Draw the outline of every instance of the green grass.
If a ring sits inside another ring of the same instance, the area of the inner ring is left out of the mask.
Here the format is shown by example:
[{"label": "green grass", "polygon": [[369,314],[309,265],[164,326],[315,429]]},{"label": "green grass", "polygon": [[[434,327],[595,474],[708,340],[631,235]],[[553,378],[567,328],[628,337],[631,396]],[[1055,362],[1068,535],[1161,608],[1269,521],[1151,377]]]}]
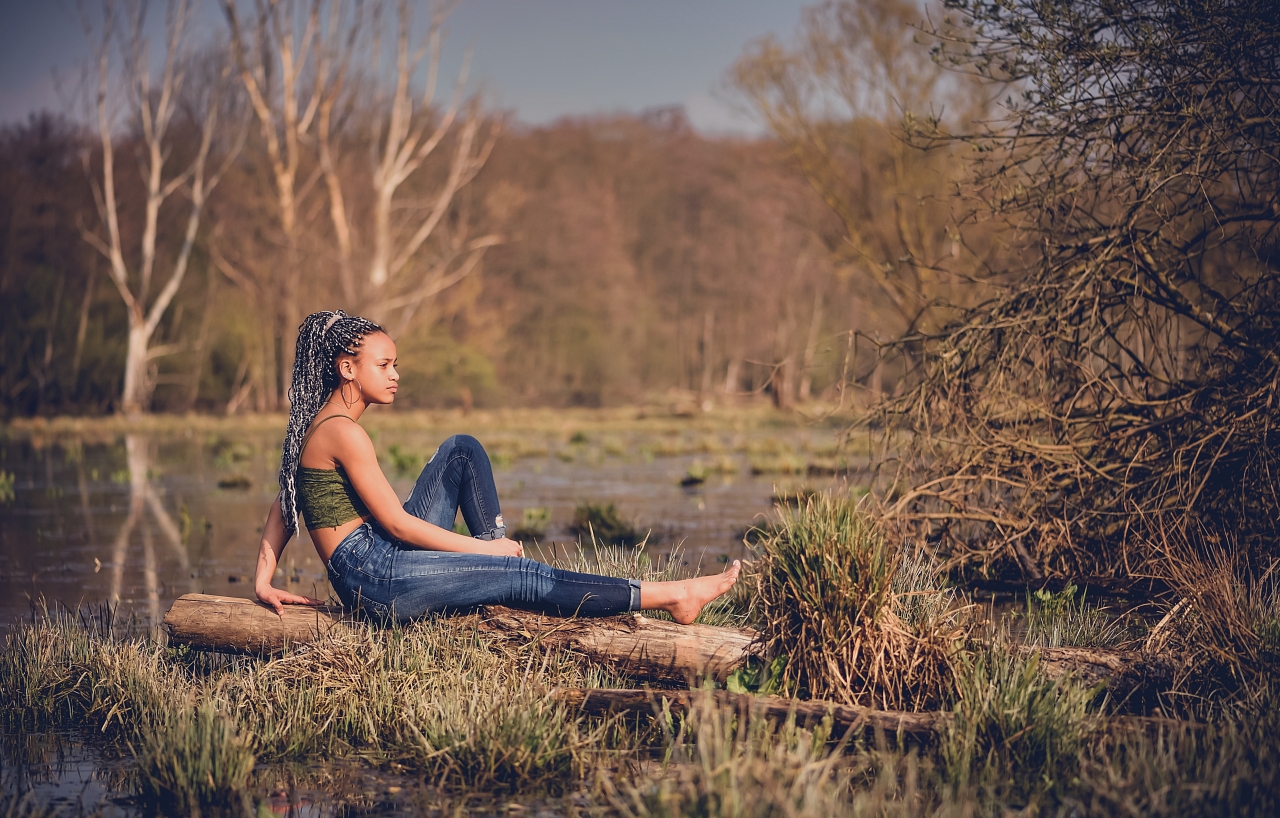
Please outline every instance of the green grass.
[{"label": "green grass", "polygon": [[1026,631],[1023,641],[1030,646],[1051,648],[1064,647],[1116,647],[1126,641],[1127,633],[1125,625],[1107,608],[1087,603],[1082,593],[1077,600],[1075,585],[1070,585],[1057,595],[1041,590],[1028,594],[1025,619]]},{"label": "green grass", "polygon": [[1095,694],[1076,685],[1067,676],[1051,681],[1040,672],[1038,655],[1016,652],[999,640],[958,660],[954,717],[941,741],[941,754],[948,780],[961,789],[975,786],[999,802],[1024,803],[1046,793],[1060,792],[1069,780],[1081,746],[1098,724],[1089,711]]},{"label": "green grass", "polygon": [[397,476],[401,478],[415,477],[421,470],[423,463],[423,457],[418,453],[406,450],[398,444],[388,446],[387,455]]},{"label": "green grass", "polygon": [[[1047,679],[1034,655],[1001,645],[957,659],[953,719],[935,744],[901,749],[892,736],[833,735],[829,721],[803,728],[705,700],[682,718],[658,709],[656,719],[589,719],[565,710],[552,696],[557,687],[633,685],[572,656],[485,638],[468,618],[438,619],[382,630],[366,626],[271,660],[220,657],[164,647],[119,625],[54,616],[12,629],[0,657],[0,707],[10,732],[72,726],[122,747],[133,759],[132,791],[146,810],[167,814],[249,812],[265,790],[253,766],[269,777],[273,765],[350,759],[415,775],[448,793],[484,792],[517,798],[575,793],[569,805],[583,813],[640,816],[792,816],[1066,814],[1216,815],[1273,814],[1280,789],[1280,710],[1275,689],[1251,709],[1229,711],[1209,724],[1107,717],[1097,696],[1066,678]],[[15,790],[0,801],[0,815],[33,816],[47,813]],[[622,569],[626,561],[617,548],[590,559]],[[632,559],[630,566],[660,577],[667,567]]]},{"label": "green grass", "polygon": [[139,738],[140,747],[136,748],[138,791],[143,800],[154,803],[164,809],[199,817],[203,808],[211,805],[228,806],[240,802],[244,813],[251,813],[247,787],[256,760],[251,738],[240,733],[233,719],[221,711],[214,698],[204,698],[193,708],[180,706],[154,711],[158,718]]},{"label": "green grass", "polygon": [[518,541],[539,541],[545,539],[550,520],[550,509],[545,507],[527,507],[522,510],[521,522],[512,529],[507,536]]},{"label": "green grass", "polygon": [[795,509],[780,509],[778,522],[761,530],[754,579],[755,620],[767,658],[785,657],[784,690],[849,703],[897,709],[918,709],[937,706],[951,690],[951,656],[959,647],[962,634],[947,611],[951,594],[939,586],[932,565],[889,539],[879,521],[852,498],[816,494]]}]

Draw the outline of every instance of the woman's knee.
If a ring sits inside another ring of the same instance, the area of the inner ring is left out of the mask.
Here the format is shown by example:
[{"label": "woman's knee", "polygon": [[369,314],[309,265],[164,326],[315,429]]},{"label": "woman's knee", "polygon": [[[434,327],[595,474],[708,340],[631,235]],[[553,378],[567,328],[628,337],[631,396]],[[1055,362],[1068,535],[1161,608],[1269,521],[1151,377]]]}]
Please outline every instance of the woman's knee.
[{"label": "woman's knee", "polygon": [[446,439],[437,451],[437,456],[443,455],[447,457],[455,453],[464,454],[471,457],[479,455],[487,456],[482,444],[473,436],[466,434],[455,434]]}]

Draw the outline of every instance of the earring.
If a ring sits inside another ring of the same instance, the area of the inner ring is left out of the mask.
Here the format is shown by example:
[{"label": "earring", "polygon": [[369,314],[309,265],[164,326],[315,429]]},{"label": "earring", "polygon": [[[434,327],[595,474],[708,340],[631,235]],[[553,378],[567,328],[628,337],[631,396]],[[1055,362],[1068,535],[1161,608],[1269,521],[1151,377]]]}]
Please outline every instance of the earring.
[{"label": "earring", "polygon": [[339,392],[345,407],[349,407],[355,403],[355,399],[348,400],[345,392],[346,386],[350,384],[350,381],[344,381],[341,386]]}]

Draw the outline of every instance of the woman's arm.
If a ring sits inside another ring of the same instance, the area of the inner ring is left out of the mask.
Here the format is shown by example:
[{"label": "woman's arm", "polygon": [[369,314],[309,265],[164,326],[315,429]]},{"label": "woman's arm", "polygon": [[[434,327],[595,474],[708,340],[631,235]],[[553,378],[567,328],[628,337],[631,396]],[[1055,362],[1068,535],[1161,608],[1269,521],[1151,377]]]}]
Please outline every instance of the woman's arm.
[{"label": "woman's arm", "polygon": [[274,588],[271,583],[278,564],[279,559],[289,539],[285,529],[278,495],[270,510],[264,526],[255,577],[255,593],[260,601],[274,608],[279,616],[283,616],[283,604],[321,605],[321,601]]},{"label": "woman's arm", "polygon": [[509,539],[485,541],[462,535],[427,522],[406,512],[378,464],[373,444],[365,431],[357,423],[346,423],[334,429],[336,460],[341,463],[361,499],[375,518],[390,535],[401,542],[429,550],[476,553],[504,556],[522,556],[522,545]]}]

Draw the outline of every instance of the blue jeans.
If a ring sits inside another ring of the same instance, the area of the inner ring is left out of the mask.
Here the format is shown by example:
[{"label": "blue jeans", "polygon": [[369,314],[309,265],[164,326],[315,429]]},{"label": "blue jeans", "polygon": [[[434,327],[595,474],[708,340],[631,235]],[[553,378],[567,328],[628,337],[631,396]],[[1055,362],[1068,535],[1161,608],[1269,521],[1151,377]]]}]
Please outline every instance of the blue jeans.
[{"label": "blue jeans", "polygon": [[[343,539],[329,560],[327,576],[345,607],[362,610],[379,618],[412,619],[428,613],[471,609],[483,605],[499,604],[535,610],[561,616],[607,616],[640,609],[639,581],[565,571],[525,558],[424,550],[392,539],[376,522],[362,524]],[[442,528],[451,529],[459,509],[472,535],[487,540],[503,538],[505,531],[489,458],[476,438],[456,434],[445,441],[424,468],[404,508],[408,513]]]}]

